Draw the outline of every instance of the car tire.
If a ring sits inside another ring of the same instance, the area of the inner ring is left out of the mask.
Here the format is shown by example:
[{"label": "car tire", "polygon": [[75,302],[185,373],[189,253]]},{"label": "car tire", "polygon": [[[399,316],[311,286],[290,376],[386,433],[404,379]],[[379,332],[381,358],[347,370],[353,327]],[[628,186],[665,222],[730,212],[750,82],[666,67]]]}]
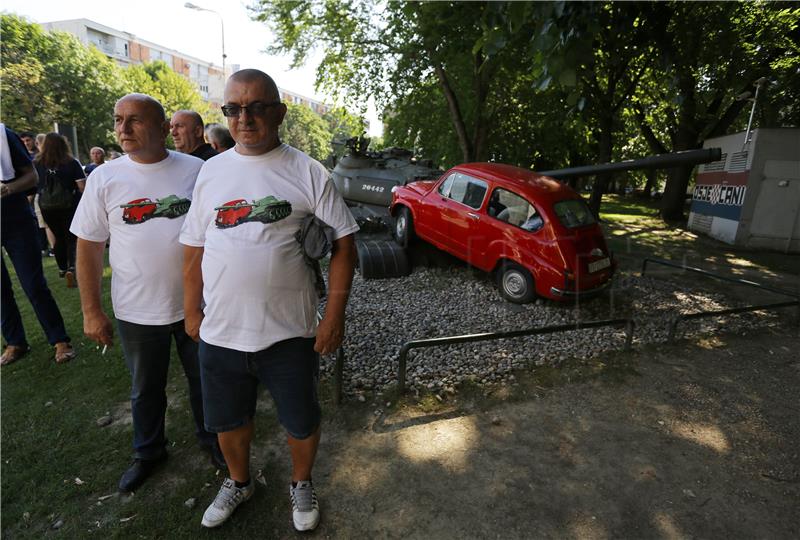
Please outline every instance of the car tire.
[{"label": "car tire", "polygon": [[528,270],[517,264],[512,262],[503,262],[497,272],[497,285],[501,296],[512,303],[523,304],[531,302],[536,296],[534,279]]},{"label": "car tire", "polygon": [[410,211],[406,206],[401,206],[394,221],[393,234],[396,241],[402,248],[408,248],[411,244],[414,238],[414,228],[413,219]]}]

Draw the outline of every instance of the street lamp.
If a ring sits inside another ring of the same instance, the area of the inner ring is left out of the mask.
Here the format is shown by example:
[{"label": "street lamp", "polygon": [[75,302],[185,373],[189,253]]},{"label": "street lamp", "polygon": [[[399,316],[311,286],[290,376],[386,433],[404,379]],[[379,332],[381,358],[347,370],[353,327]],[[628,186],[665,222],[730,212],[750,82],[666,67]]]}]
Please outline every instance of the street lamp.
[{"label": "street lamp", "polygon": [[749,142],[749,136],[751,128],[759,91],[767,82],[766,77],[761,77],[754,82],[754,86],[756,87],[754,98],[749,98],[750,92],[737,96],[737,100],[749,99],[753,102],[745,135],[742,151],[744,151]]},{"label": "street lamp", "polygon": [[219,16],[221,24],[222,34],[222,63],[223,81],[225,77],[225,63],[226,59],[225,48],[224,25],[224,21],[222,16],[219,12],[209,9],[198,6],[190,2],[186,2],[184,5],[185,8],[191,9],[199,11],[205,11],[213,13]]}]

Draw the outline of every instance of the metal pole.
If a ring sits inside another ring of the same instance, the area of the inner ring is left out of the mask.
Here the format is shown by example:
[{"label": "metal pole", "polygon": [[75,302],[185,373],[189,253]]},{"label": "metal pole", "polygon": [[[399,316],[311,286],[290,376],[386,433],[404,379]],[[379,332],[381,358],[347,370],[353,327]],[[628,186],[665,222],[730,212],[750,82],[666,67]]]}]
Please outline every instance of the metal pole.
[{"label": "metal pole", "polygon": [[749,142],[749,135],[751,128],[755,109],[760,88],[766,81],[766,77],[762,77],[755,82],[756,90],[753,100],[753,104],[750,115],[742,148],[743,152],[747,146]]},{"label": "metal pole", "polygon": [[214,12],[220,17],[221,25],[222,49],[222,72],[223,82],[224,84],[226,74],[225,70],[226,62],[225,43],[224,20],[221,14]]}]

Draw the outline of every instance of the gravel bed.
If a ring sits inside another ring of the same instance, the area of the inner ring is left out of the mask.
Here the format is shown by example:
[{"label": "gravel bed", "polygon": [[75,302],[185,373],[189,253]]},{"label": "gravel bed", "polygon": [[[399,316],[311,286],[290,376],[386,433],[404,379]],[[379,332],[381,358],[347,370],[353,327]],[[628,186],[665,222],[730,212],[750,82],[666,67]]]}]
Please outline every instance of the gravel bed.
[{"label": "gravel bed", "polygon": [[[669,322],[675,314],[740,306],[741,302],[720,293],[664,279],[617,274],[609,290],[596,298],[576,304],[541,300],[520,306],[502,300],[487,275],[467,268],[418,268],[408,277],[385,280],[363,280],[357,271],[347,311],[343,390],[347,397],[380,390],[397,382],[398,353],[404,343],[413,339],[521,329],[603,319],[632,317],[637,323],[633,347],[666,341]],[[571,358],[590,358],[624,347],[624,328],[599,328],[552,334],[411,350],[407,365],[407,386],[412,389],[454,393],[461,382],[468,380],[479,385],[510,384],[515,380],[513,370],[545,365],[558,365]],[[690,338],[722,331],[744,333],[776,322],[778,314],[766,314],[710,318],[680,323],[679,336]],[[334,361],[331,355],[322,359],[322,376],[332,376]]]}]

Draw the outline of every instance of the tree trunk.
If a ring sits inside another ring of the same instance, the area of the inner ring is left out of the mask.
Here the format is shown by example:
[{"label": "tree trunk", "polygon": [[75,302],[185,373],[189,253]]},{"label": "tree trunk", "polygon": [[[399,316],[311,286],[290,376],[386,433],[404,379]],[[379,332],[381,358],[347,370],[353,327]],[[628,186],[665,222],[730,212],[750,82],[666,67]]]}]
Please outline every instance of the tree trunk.
[{"label": "tree trunk", "polygon": [[447,103],[450,114],[458,138],[460,149],[461,147],[464,162],[469,162],[474,161],[474,154],[471,142],[467,135],[467,131],[457,98],[451,86],[444,69],[441,65],[436,65],[435,71]]},{"label": "tree trunk", "polygon": [[664,221],[681,221],[685,219],[683,212],[686,196],[686,192],[694,166],[683,166],[674,168],[668,170],[668,177],[663,197],[661,203],[661,216]]},{"label": "tree trunk", "polygon": [[657,171],[652,169],[646,171],[646,175],[647,179],[644,189],[643,193],[645,198],[649,199],[652,197],[652,193],[653,189],[656,185],[657,179]]},{"label": "tree trunk", "polygon": [[[607,163],[611,161],[613,146],[613,116],[605,116],[600,119],[600,130],[598,158],[598,164]],[[589,202],[589,206],[593,214],[598,218],[603,195],[607,190],[607,186],[612,177],[612,173],[604,173],[606,174],[597,175],[594,182]]]}]

